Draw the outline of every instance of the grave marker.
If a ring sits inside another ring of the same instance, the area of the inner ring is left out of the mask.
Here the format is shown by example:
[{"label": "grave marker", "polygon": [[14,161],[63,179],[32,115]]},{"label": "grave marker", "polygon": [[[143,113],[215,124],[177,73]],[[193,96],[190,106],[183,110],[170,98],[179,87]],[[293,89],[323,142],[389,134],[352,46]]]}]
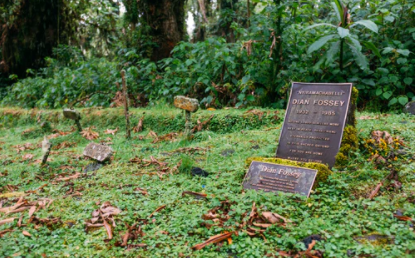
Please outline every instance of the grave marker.
[{"label": "grave marker", "polygon": [[82,128],[80,122],[81,117],[79,112],[75,110],[71,109],[64,109],[63,112],[64,117],[69,119],[74,120],[78,130],[80,133],[82,130]]},{"label": "grave marker", "polygon": [[335,163],[335,157],[339,150],[348,111],[352,87],[352,83],[298,83],[294,82],[292,86],[288,105],[276,155],[277,157],[287,159],[303,162],[314,162],[328,164],[331,168]]},{"label": "grave marker", "polygon": [[91,158],[99,162],[103,162],[109,160],[111,157],[113,153],[113,151],[111,147],[104,145],[97,144],[93,142],[90,142],[84,150],[83,155]]},{"label": "grave marker", "polygon": [[248,172],[245,177],[243,184],[244,189],[250,189],[261,190],[269,192],[282,192],[295,193],[309,197],[310,192],[312,188],[317,174],[317,170],[277,164],[253,161],[250,166]]},{"label": "grave marker", "polygon": [[191,123],[191,112],[195,112],[197,111],[199,107],[199,103],[197,99],[188,98],[183,96],[176,96],[174,99],[174,106],[181,109],[185,110],[186,114],[185,134],[186,136],[190,136],[191,132],[191,128],[192,124]]}]

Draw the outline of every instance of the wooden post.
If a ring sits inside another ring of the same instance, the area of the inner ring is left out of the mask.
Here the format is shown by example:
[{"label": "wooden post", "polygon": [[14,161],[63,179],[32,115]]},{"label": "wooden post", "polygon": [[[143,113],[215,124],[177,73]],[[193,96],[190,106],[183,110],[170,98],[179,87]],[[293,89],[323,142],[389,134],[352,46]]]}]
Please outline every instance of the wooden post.
[{"label": "wooden post", "polygon": [[187,110],[185,110],[185,120],[186,118],[185,127],[185,132],[184,132],[186,137],[189,137],[191,134],[191,125],[192,127],[191,118],[191,112]]},{"label": "wooden post", "polygon": [[123,90],[124,100],[124,104],[126,124],[126,139],[130,139],[131,137],[130,123],[129,114],[129,101],[127,88],[125,76],[125,70],[122,70],[121,73]]},{"label": "wooden post", "polygon": [[46,137],[45,135],[43,142],[42,140],[42,152],[44,153],[43,156],[41,164],[41,166],[44,166],[46,163],[52,147],[52,145]]}]

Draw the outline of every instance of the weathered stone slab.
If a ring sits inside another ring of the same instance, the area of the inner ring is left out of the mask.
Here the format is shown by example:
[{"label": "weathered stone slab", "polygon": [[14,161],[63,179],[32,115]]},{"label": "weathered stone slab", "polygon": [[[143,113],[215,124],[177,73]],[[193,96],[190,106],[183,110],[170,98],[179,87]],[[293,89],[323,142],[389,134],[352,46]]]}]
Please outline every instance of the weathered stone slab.
[{"label": "weathered stone slab", "polygon": [[277,157],[302,162],[313,162],[327,164],[332,168],[335,163],[335,158],[340,148],[344,128],[349,107],[352,85],[351,83],[293,83],[289,101],[276,155]]},{"label": "weathered stone slab", "polygon": [[70,109],[64,109],[63,112],[64,117],[69,119],[74,120],[76,121],[81,119],[80,113],[78,111]]},{"label": "weathered stone slab", "polygon": [[318,170],[299,167],[254,161],[253,161],[250,166],[243,183],[243,187],[246,189],[262,190],[268,192],[280,192],[295,193],[309,197],[310,192],[316,179],[317,171]]},{"label": "weathered stone slab", "polygon": [[102,145],[91,142],[88,145],[84,150],[83,155],[93,159],[99,162],[103,162],[109,160],[111,157],[113,153],[113,151],[111,147],[104,145]]},{"label": "weathered stone slab", "polygon": [[197,99],[188,98],[183,96],[176,96],[174,99],[174,106],[178,108],[186,110],[190,112],[195,112],[197,111],[199,107],[199,103]]},{"label": "weathered stone slab", "polygon": [[415,115],[415,101],[410,101],[412,102],[408,102],[405,106],[404,111],[407,113],[411,113],[409,114]]}]

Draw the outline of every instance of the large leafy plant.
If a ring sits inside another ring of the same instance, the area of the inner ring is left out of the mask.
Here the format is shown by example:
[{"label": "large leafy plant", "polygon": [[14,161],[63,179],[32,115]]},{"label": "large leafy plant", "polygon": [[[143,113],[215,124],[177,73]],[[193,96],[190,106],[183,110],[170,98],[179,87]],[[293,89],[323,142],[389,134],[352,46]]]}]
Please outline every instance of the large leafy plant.
[{"label": "large leafy plant", "polygon": [[361,25],[378,34],[378,27],[372,20],[361,20],[353,22],[350,15],[349,10],[340,0],[335,0],[331,3],[335,12],[337,25],[335,25],[328,23],[320,23],[309,26],[307,30],[322,26],[327,26],[331,29],[327,33],[308,47],[308,54],[309,54],[320,49],[326,44],[330,44],[327,51],[324,54],[315,67],[318,68],[323,62],[327,65],[334,61],[338,53],[339,55],[339,62],[340,70],[343,70],[345,61],[346,46],[351,52],[354,60],[362,70],[368,69],[368,62],[366,57],[362,52],[362,44],[367,48],[371,50],[380,57],[380,53],[374,44],[368,41],[360,41],[354,29],[357,25]]}]

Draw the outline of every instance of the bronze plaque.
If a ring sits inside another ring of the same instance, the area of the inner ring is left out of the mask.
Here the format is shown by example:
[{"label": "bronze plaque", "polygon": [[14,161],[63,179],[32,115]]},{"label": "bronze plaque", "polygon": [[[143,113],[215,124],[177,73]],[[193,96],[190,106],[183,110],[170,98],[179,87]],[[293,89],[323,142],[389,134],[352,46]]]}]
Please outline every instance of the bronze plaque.
[{"label": "bronze plaque", "polygon": [[303,162],[314,162],[326,164],[330,167],[334,166],[335,161],[335,157],[339,151],[349,105],[352,87],[352,83],[293,83],[283,126],[281,133],[276,156],[282,158]]},{"label": "bronze plaque", "polygon": [[277,164],[253,161],[250,166],[243,183],[243,187],[247,189],[264,190],[262,191],[297,193],[309,197],[310,192],[314,183],[317,174],[317,170],[309,169],[300,167],[281,165]]}]

